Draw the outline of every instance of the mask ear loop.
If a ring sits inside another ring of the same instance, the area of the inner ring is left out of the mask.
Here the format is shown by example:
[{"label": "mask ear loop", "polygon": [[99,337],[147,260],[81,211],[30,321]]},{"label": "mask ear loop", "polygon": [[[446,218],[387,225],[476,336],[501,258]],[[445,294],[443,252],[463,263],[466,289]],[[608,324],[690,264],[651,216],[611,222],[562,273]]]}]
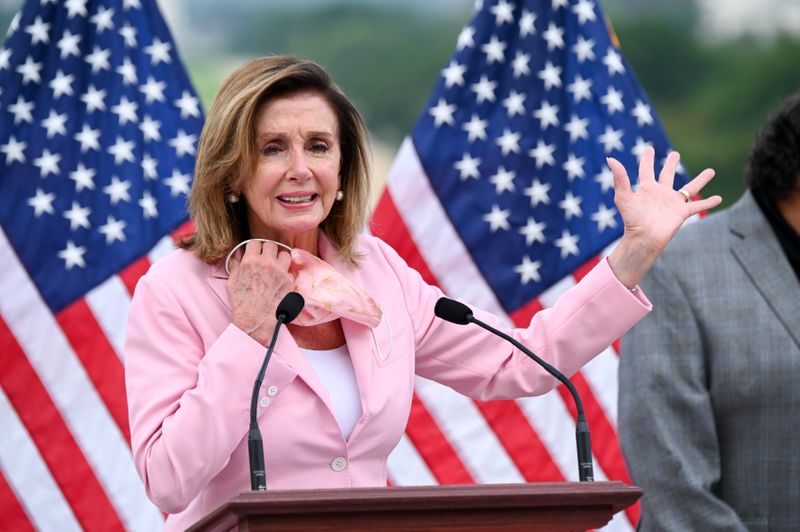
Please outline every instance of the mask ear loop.
[{"label": "mask ear loop", "polygon": [[292,253],[292,248],[289,246],[280,242],[275,241],[267,239],[255,238],[251,238],[243,241],[238,244],[230,251],[226,257],[225,262],[225,270],[228,275],[230,275],[229,262],[232,256],[236,251],[238,249],[247,243],[251,241],[258,241],[262,242],[273,243],[280,247],[285,248],[288,252]]},{"label": "mask ear loop", "polygon": [[370,332],[372,336],[373,343],[377,351],[378,356],[381,360],[385,362],[390,358],[392,354],[393,344],[393,332],[388,314],[387,314],[381,310],[381,314],[385,318],[389,332],[389,350],[388,354],[384,357],[374,332],[374,328],[370,328]]}]

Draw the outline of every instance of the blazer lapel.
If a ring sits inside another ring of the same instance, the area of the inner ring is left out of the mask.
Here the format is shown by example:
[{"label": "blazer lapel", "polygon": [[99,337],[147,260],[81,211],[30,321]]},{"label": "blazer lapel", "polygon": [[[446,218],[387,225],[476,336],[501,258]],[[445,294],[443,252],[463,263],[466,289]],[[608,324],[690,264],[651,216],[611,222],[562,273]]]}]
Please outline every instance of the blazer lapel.
[{"label": "blazer lapel", "polygon": [[788,261],[769,224],[749,191],[729,211],[731,220],[730,225],[731,231],[736,238],[731,248],[732,252],[785,327],[796,343],[800,343],[800,285]]},{"label": "blazer lapel", "polygon": [[[366,419],[369,409],[369,392],[372,378],[373,362],[373,336],[369,328],[355,322],[345,319],[340,319],[348,349],[353,365],[362,405],[362,414],[351,435],[351,440],[359,432]],[[358,287],[363,289],[363,282],[357,268],[353,268],[345,264],[340,258],[336,249],[323,233],[320,233],[319,248],[321,258],[342,274]]]}]

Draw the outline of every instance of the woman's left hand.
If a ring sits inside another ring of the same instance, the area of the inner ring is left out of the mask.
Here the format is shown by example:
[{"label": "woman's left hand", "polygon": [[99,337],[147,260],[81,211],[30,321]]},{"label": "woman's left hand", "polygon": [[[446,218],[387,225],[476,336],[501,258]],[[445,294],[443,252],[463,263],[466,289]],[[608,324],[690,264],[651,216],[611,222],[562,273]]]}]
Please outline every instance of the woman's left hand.
[{"label": "woman's left hand", "polygon": [[[635,287],[652,265],[681,226],[690,216],[719,205],[723,199],[718,195],[696,201],[690,200],[682,193],[673,189],[674,178],[680,157],[677,152],[670,152],[657,181],[655,176],[654,165],[655,153],[653,148],[649,147],[643,151],[639,168],[639,184],[635,192],[632,188],[626,170],[620,162],[612,158],[607,159],[614,176],[615,204],[624,222],[624,234],[617,246],[608,258],[609,266],[620,281],[629,288]],[[714,170],[706,169],[682,188],[693,199],[714,176]]]}]

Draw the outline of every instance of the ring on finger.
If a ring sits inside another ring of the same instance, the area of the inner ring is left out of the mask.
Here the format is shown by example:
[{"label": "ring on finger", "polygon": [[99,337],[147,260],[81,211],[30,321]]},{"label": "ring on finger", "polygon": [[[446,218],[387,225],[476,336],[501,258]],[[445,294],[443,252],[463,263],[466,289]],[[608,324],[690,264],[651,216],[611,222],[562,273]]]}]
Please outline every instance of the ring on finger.
[{"label": "ring on finger", "polygon": [[684,188],[682,188],[677,191],[684,197],[684,201],[687,203],[691,201],[692,196],[690,192]]}]

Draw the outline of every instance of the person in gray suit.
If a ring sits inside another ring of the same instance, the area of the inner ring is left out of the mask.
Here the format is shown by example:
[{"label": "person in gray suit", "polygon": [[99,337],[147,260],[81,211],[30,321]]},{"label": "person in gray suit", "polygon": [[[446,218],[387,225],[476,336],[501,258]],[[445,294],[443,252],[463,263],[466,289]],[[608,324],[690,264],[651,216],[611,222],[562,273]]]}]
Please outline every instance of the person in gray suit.
[{"label": "person in gray suit", "polygon": [[620,364],[619,432],[622,449],[634,482],[644,489],[639,530],[696,531],[800,531],[800,254],[800,92],[787,100],[758,133],[744,174],[749,188],[733,206],[682,228],[641,285],[655,309],[623,338]]}]

